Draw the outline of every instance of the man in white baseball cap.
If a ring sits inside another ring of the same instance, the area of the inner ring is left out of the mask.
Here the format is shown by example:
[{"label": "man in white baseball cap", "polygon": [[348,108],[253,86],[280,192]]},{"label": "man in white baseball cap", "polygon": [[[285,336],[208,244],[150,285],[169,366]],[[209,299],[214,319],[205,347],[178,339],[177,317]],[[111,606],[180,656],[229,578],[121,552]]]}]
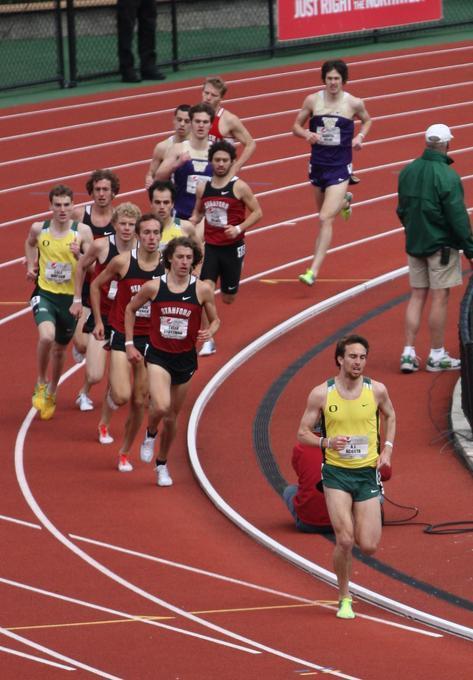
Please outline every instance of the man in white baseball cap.
[{"label": "man in white baseball cap", "polygon": [[429,325],[431,349],[425,365],[426,370],[433,372],[460,369],[460,360],[449,355],[444,346],[448,303],[450,288],[462,284],[462,276],[459,250],[463,250],[467,258],[473,263],[473,240],[469,218],[464,202],[463,188],[460,176],[451,166],[454,160],[447,155],[452,134],[449,127],[444,124],[433,124],[425,131],[425,150],[421,157],[408,164],[399,174],[397,214],[405,230],[411,293],[406,311],[405,324],[405,345],[401,355],[400,370],[406,374],[418,371],[421,366],[414,345],[425,305],[430,292],[431,303],[428,321]]},{"label": "man in white baseball cap", "polygon": [[442,143],[448,143],[453,137],[449,128],[449,127],[444,124],[432,124],[426,131],[425,136],[427,142]]}]

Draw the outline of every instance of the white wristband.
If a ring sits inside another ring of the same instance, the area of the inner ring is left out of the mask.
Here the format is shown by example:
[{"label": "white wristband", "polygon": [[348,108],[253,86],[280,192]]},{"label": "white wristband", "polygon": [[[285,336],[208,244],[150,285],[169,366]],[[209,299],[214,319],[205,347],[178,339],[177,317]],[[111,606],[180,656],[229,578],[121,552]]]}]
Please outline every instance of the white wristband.
[{"label": "white wristband", "polygon": [[389,447],[393,448],[393,443],[387,440],[384,442],[384,446],[391,446]]},{"label": "white wristband", "polygon": [[73,303],[82,303],[82,298],[80,297],[74,297],[73,299]]},{"label": "white wristband", "polygon": [[361,132],[360,132],[357,134],[362,137],[363,140],[365,137],[365,135]]},{"label": "white wristband", "polygon": [[125,341],[124,345],[126,346],[124,347],[131,346],[134,344],[133,340],[127,340],[129,341]]},{"label": "white wristband", "polygon": [[242,232],[240,225],[234,225],[234,228],[237,230],[238,234],[241,234]]}]

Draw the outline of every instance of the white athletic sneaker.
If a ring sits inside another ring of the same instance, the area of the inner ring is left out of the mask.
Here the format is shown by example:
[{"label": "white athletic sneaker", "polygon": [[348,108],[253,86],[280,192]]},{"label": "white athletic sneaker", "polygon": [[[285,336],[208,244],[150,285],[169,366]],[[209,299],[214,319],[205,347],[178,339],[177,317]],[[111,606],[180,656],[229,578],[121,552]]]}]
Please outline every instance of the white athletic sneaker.
[{"label": "white athletic sneaker", "polygon": [[151,462],[154,456],[154,447],[157,436],[157,432],[154,437],[148,435],[148,431],[147,431],[144,439],[140,447],[140,458],[143,462],[147,463]]},{"label": "white athletic sneaker", "polygon": [[216,348],[215,341],[211,339],[204,342],[202,347],[198,354],[200,356],[208,356],[213,354],[216,352]]},{"label": "white athletic sneaker", "polygon": [[430,355],[426,364],[426,370],[431,372],[435,372],[455,370],[459,370],[461,367],[461,363],[460,359],[457,359],[450,356],[448,352],[445,352],[443,356],[439,360],[434,360]]},{"label": "white athletic sneaker", "polygon": [[167,463],[162,465],[157,465],[155,469],[157,474],[157,485],[162,486],[171,486],[173,483],[173,481],[169,474]]},{"label": "white athletic sneaker", "polygon": [[94,409],[93,401],[89,398],[87,394],[81,392],[78,396],[75,402],[79,407],[80,411],[90,411]]},{"label": "white athletic sneaker", "polygon": [[120,454],[119,456],[118,469],[120,472],[129,472],[133,470],[133,467],[128,458],[125,454]]},{"label": "white athletic sneaker", "polygon": [[72,356],[75,362],[79,364],[80,364],[84,361],[85,357],[85,355],[79,352],[75,346],[76,345],[72,345]]},{"label": "white athletic sneaker", "polygon": [[100,443],[104,445],[110,444],[113,443],[114,439],[113,438],[110,434],[107,425],[103,424],[99,424],[98,429],[99,436],[98,437]]},{"label": "white athletic sneaker", "polygon": [[401,372],[405,374],[409,374],[415,372],[419,370],[420,366],[419,358],[415,355],[411,355],[403,354],[400,359],[400,368]]}]

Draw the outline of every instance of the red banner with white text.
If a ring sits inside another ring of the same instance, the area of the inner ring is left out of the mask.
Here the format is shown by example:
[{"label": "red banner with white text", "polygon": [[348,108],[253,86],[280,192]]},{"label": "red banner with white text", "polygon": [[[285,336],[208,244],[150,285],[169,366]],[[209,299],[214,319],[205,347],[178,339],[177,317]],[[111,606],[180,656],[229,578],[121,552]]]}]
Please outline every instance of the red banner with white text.
[{"label": "red banner with white text", "polygon": [[278,0],[278,38],[282,41],[353,32],[438,20],[442,18],[442,0]]}]

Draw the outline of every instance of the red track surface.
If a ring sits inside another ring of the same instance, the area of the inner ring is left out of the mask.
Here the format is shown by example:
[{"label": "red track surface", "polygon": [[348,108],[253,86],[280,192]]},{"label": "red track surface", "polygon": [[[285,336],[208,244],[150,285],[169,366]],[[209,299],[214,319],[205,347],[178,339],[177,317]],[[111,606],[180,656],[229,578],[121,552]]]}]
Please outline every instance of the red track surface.
[{"label": "red track surface", "polygon": [[[27,413],[34,379],[36,333],[29,313],[8,321],[7,316],[24,308],[29,292],[20,263],[0,269],[0,298],[1,304],[1,340],[4,356],[4,455],[0,529],[2,540],[2,626],[23,639],[2,638],[0,645],[38,658],[34,660],[1,651],[1,678],[59,678],[66,671],[38,661],[53,662],[52,649],[70,660],[54,660],[76,670],[78,676],[196,680],[284,679],[320,674],[323,667],[337,677],[454,679],[470,677],[471,643],[449,635],[427,637],[425,628],[358,601],[355,622],[339,622],[323,602],[334,602],[335,591],[256,544],[214,509],[193,478],[186,458],[185,421],[198,394],[217,369],[255,338],[299,311],[356,284],[353,279],[369,279],[404,265],[403,238],[399,231],[371,241],[357,242],[399,228],[394,211],[397,173],[404,163],[422,151],[422,132],[432,121],[454,126],[454,159],[465,184],[467,204],[472,205],[471,84],[473,77],[473,45],[463,44],[350,59],[350,91],[364,98],[374,121],[372,135],[354,161],[362,182],[356,189],[354,214],[348,225],[336,224],[333,247],[344,247],[326,258],[321,281],[311,290],[295,281],[312,251],[314,236],[314,203],[305,177],[307,148],[288,133],[304,95],[318,85],[318,70],[293,66],[270,78],[271,71],[230,75],[230,109],[242,117],[259,142],[255,158],[243,174],[260,196],[264,212],[263,226],[280,225],[250,234],[244,276],[248,278],[231,310],[220,306],[222,322],[217,355],[202,361],[193,382],[170,464],[175,483],[171,489],[157,489],[151,469],[138,462],[131,476],[115,472],[116,447],[101,447],[95,440],[96,413],[78,413],[73,402],[83,376],[79,370],[62,386],[56,417],[49,423],[34,420],[14,458],[15,439]],[[116,167],[122,182],[122,193],[146,209],[143,176],[153,143],[169,126],[170,112],[178,102],[199,100],[199,82],[57,103],[11,109],[0,114],[2,225],[0,236],[4,263],[20,256],[28,225],[47,208],[47,192],[57,177],[73,185],[80,203],[86,176],[97,167]],[[198,448],[206,474],[226,501],[263,532],[330,570],[331,545],[325,538],[297,535],[280,499],[263,477],[254,455],[252,436],[254,416],[267,390],[291,362],[341,328],[409,290],[405,276],[335,308],[272,343],[232,375],[215,394],[199,425]],[[419,520],[430,523],[471,519],[471,477],[437,435],[446,428],[449,400],[457,375],[399,375],[398,364],[405,304],[399,304],[359,326],[373,344],[368,373],[388,384],[399,418],[394,474],[386,489],[392,500],[420,507]],[[352,580],[384,595],[466,626],[473,627],[471,576],[472,534],[429,537],[416,525],[385,528],[378,560],[432,587],[428,593],[355,561]],[[333,366],[331,346],[312,359],[283,389],[270,424],[271,446],[283,476],[291,482],[290,451],[309,389],[328,375]],[[448,346],[456,349],[456,319],[461,290],[452,295]],[[125,616],[148,616],[181,632],[129,620]],[[436,597],[435,587],[469,602],[469,608]],[[114,611],[94,610],[76,602],[54,599],[53,593]],[[417,345],[425,356],[429,342],[424,329]],[[119,442],[123,418],[119,413],[112,429]],[[202,621],[187,620],[182,613],[194,612]],[[27,647],[26,640],[45,646],[47,650]],[[11,518],[33,523],[33,527],[11,523]],[[387,506],[388,519],[401,514]],[[205,628],[205,621],[226,630]],[[102,542],[95,546],[77,537]],[[282,279],[272,285],[260,279]],[[190,637],[181,631],[212,638]],[[97,571],[98,562],[110,572]],[[93,393],[99,403],[101,387]]]}]

